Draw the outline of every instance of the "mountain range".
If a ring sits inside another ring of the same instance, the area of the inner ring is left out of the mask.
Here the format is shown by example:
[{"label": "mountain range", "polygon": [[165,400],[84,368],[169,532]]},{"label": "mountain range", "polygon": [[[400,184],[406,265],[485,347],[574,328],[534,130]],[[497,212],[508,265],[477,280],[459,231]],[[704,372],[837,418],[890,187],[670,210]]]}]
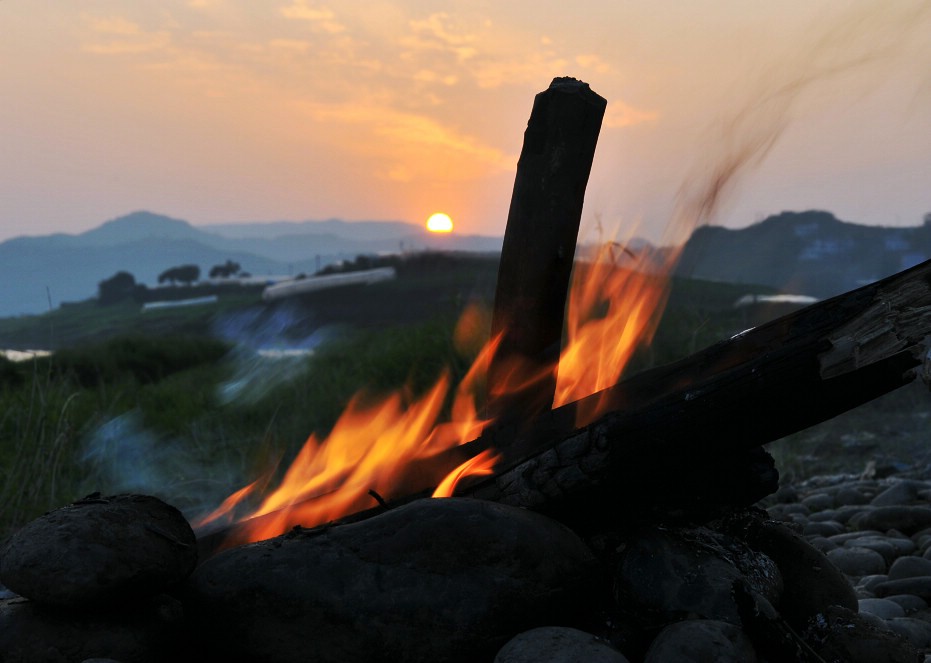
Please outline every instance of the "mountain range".
[{"label": "mountain range", "polygon": [[0,284],[0,317],[41,313],[66,302],[85,300],[95,296],[100,282],[123,270],[132,274],[138,283],[155,287],[159,273],[182,264],[198,264],[204,277],[212,266],[232,260],[254,276],[283,276],[314,272],[328,264],[366,254],[428,249],[491,252],[500,251],[502,238],[461,234],[435,235],[414,224],[392,221],[341,221],[265,222],[195,226],[185,221],[143,211],[113,219],[85,233],[19,237],[0,243]]},{"label": "mountain range", "polygon": [[[188,222],[149,212],[136,212],[106,222],[84,233],[13,238],[0,244],[0,317],[41,313],[64,303],[96,297],[99,283],[120,271],[130,272],[139,283],[154,287],[161,272],[183,264],[198,264],[204,277],[213,266],[232,260],[254,276],[283,276],[314,273],[327,264],[367,254],[429,249],[500,253],[502,237],[432,234],[417,225],[396,221],[282,221],[194,226]],[[698,228],[683,247],[676,275],[725,282],[771,286],[784,292],[823,298],[844,292],[911,266],[931,257],[931,218],[926,217],[924,225],[912,227],[868,226],[841,221],[827,211],[784,212],[739,230],[709,226]]]},{"label": "mountain range", "polygon": [[784,212],[742,229],[736,230],[706,225],[695,230],[685,245],[677,267],[677,275],[725,282],[767,285],[786,293],[824,298],[840,294],[903,270],[931,258],[931,215],[926,216],[924,225],[911,227],[890,227],[862,225],[838,220],[831,212],[812,210],[801,212]]}]

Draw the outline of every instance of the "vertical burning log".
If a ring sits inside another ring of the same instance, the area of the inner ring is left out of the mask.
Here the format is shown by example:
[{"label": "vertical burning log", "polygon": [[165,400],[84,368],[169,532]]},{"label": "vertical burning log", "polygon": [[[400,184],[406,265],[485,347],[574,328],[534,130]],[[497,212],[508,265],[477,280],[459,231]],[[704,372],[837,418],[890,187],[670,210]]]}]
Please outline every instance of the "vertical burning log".
[{"label": "vertical burning log", "polygon": [[[489,371],[488,414],[503,423],[529,419],[551,405],[555,388],[555,372],[545,370],[556,365],[560,348],[568,287],[581,217],[584,195],[607,102],[582,81],[566,77],[554,79],[547,90],[536,95],[526,131],[516,174],[498,274],[492,325],[492,338],[501,335],[501,344]],[[515,361],[525,366],[539,367],[542,377],[533,387],[505,397],[500,392]]]}]

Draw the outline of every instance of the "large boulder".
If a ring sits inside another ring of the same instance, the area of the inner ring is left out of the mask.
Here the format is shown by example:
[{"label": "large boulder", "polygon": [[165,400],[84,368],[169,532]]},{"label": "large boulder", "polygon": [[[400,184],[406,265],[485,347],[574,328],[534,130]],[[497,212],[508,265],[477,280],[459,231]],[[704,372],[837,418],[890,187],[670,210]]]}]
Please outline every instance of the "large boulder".
[{"label": "large boulder", "polygon": [[597,567],[592,553],[573,532],[561,524],[533,512],[481,500],[452,498],[419,500],[357,523],[296,530],[277,538],[224,551],[203,563],[190,578],[185,610],[212,655],[232,660],[259,660],[271,663],[289,662],[464,661],[490,660],[507,640],[525,630],[554,623],[571,624],[596,607],[590,596]]},{"label": "large boulder", "polygon": [[152,496],[128,494],[104,497],[94,494],[72,504],[47,513],[23,527],[11,536],[0,551],[0,582],[16,593],[38,603],[63,607],[108,607],[135,602],[170,590],[181,583],[196,567],[197,553],[195,536],[188,522],[176,508]]}]

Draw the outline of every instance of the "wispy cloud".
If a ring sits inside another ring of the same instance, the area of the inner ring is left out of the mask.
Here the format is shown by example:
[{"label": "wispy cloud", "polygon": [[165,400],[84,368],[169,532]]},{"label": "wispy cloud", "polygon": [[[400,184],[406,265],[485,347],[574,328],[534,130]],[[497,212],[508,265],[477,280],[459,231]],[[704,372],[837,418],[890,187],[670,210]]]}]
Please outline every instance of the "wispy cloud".
[{"label": "wispy cloud", "polygon": [[490,171],[513,168],[514,157],[472,135],[460,131],[423,114],[402,111],[373,101],[369,103],[353,103],[332,104],[313,102],[303,104],[304,109],[314,120],[343,133],[341,139],[346,147],[367,154],[371,160],[374,174],[380,178],[403,182],[416,180],[428,181],[437,177],[437,164],[443,164],[443,179],[459,181],[487,175]]},{"label": "wispy cloud", "polygon": [[313,28],[327,33],[334,34],[345,31],[345,26],[337,20],[336,13],[327,7],[318,7],[309,5],[305,0],[296,0],[292,4],[281,8],[280,11],[281,15],[288,19],[305,21],[311,24]]},{"label": "wispy cloud", "polygon": [[85,23],[90,32],[89,40],[83,45],[83,50],[91,53],[108,55],[117,54],[129,54],[144,53],[163,50],[172,43],[171,33],[165,30],[145,31],[137,23],[121,17],[95,17],[85,16]]}]

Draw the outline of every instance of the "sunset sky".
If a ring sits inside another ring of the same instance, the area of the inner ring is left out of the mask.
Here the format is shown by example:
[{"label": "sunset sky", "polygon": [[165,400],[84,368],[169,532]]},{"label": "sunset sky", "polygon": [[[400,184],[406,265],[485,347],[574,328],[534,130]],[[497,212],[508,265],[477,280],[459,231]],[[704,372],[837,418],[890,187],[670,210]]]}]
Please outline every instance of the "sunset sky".
[{"label": "sunset sky", "polygon": [[331,0],[201,0],[44,2],[0,0],[0,240],[14,236],[83,231],[131,211],[144,209],[199,223],[339,218],[403,220],[422,224],[436,210],[452,216],[457,232],[502,235],[522,139],[534,96],[559,75],[585,80],[609,102],[586,198],[584,223],[622,224],[653,240],[661,240],[677,202],[700,196],[717,174],[735,172],[714,222],[738,228],[783,210],[826,209],[851,222],[918,226],[931,205],[931,2],[777,1],[563,0]]}]

